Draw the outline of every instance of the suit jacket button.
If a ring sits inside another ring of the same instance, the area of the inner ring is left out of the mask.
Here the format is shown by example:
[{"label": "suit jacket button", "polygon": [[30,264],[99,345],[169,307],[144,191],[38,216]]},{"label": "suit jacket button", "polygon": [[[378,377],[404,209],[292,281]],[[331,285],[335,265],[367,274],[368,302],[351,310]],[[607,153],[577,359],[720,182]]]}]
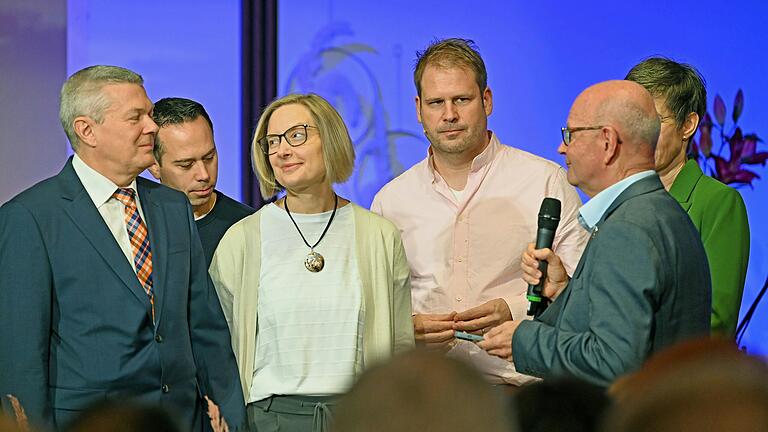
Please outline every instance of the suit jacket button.
[{"label": "suit jacket button", "polygon": [[161,335],[160,334],[156,334],[154,340],[158,343],[162,343],[163,341],[163,339]]},{"label": "suit jacket button", "polygon": [[165,385],[162,385],[161,389],[163,393],[169,393],[170,389],[168,385],[167,384],[163,384]]}]

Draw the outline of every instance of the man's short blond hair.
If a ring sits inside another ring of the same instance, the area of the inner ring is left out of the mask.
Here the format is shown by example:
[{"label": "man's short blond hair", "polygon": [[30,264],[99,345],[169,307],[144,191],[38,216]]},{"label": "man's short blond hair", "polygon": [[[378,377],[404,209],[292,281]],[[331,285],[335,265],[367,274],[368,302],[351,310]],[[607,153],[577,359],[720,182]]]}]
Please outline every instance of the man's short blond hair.
[{"label": "man's short blond hair", "polygon": [[453,68],[457,67],[466,69],[473,72],[475,79],[481,93],[487,88],[487,71],[483,60],[474,42],[468,39],[454,38],[433,41],[426,49],[417,53],[417,62],[414,71],[414,83],[416,87],[418,96],[421,97],[421,80],[426,67],[430,65],[441,68]]},{"label": "man's short blond hair", "polygon": [[306,107],[309,111],[320,135],[323,157],[326,170],[326,177],[332,184],[345,182],[351,175],[354,168],[355,155],[354,148],[347,127],[338,112],[323,98],[318,95],[311,94],[292,94],[275,100],[265,108],[258,122],[251,147],[252,165],[259,180],[262,197],[269,199],[284,189],[277,181],[273,170],[268,160],[269,156],[262,151],[259,140],[266,136],[269,122],[272,115],[278,108],[289,105],[296,104]]},{"label": "man's short blond hair", "polygon": [[80,142],[74,130],[74,119],[80,116],[88,116],[98,123],[102,123],[104,119],[104,112],[109,106],[111,102],[104,94],[102,90],[105,85],[126,83],[130,84],[143,85],[143,78],[138,74],[125,68],[114,66],[97,65],[85,68],[71,75],[62,86],[60,94],[60,106],[59,115],[60,121],[74,151],[77,151]]}]

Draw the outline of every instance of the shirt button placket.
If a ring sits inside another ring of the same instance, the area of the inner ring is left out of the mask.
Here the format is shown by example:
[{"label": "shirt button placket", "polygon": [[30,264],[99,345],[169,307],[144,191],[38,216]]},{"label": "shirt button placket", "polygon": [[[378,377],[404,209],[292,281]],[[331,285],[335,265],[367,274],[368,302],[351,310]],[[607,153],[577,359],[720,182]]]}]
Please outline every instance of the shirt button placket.
[{"label": "shirt button placket", "polygon": [[457,310],[463,310],[467,308],[462,302],[465,299],[468,287],[468,271],[467,267],[468,263],[468,227],[466,213],[466,208],[462,213],[458,214],[454,230],[454,263],[453,261],[454,269],[453,275],[455,279],[455,295],[454,299]]}]

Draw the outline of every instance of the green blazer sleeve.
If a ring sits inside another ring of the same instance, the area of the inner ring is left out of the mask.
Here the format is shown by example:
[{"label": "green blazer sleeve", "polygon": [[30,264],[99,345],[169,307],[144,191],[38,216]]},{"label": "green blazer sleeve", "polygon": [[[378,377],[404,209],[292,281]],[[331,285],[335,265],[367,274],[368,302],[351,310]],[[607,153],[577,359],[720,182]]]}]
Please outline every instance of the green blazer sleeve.
[{"label": "green blazer sleeve", "polygon": [[[698,226],[707,255],[711,273],[713,294],[711,324],[713,332],[731,335],[735,333],[744,285],[749,256],[750,238],[746,208],[739,193],[731,188],[715,192],[703,211],[701,216],[701,226]],[[697,216],[692,213],[692,218]]]},{"label": "green blazer sleeve", "polygon": [[670,193],[686,211],[699,232],[706,252],[712,280],[712,303],[711,326],[712,332],[729,336],[733,336],[735,332],[747,270],[750,244],[750,234],[746,208],[742,198],[738,191],[704,174],[694,160],[688,162],[673,184]]}]

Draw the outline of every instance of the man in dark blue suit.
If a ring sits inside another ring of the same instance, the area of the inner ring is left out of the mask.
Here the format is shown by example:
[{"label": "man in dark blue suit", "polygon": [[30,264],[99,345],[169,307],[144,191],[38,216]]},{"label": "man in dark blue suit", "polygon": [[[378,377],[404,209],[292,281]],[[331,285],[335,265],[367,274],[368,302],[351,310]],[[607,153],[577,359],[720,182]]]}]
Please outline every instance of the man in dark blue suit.
[{"label": "man in dark blue suit", "polygon": [[581,225],[591,233],[591,238],[572,277],[568,277],[559,258],[549,249],[534,250],[532,243],[523,255],[521,268],[528,283],[539,284],[538,260],[547,260],[549,267],[543,292],[554,301],[538,319],[505,323],[489,331],[479,345],[491,354],[514,360],[518,372],[541,377],[572,375],[606,387],[620,375],[636,370],[649,355],[684,339],[708,334],[711,305],[710,279],[706,256],[698,233],[687,214],[665,190],[654,169],[654,153],[661,124],[651,96],[641,85],[627,81],[609,81],[594,85],[581,93],[572,106],[558,151],[566,157],[568,181],[583,190],[591,199],[578,211]]},{"label": "man in dark blue suit", "polygon": [[0,394],[16,395],[32,420],[60,429],[88,405],[101,400],[132,398],[172,410],[186,430],[200,430],[201,388],[219,405],[230,426],[243,423],[245,407],[227,325],[206,270],[205,260],[186,195],[137,176],[154,162],[152,151],[157,126],[152,119],[152,104],[145,93],[142,77],[128,70],[110,66],[93,66],[77,72],[66,81],[61,92],[60,119],[75,153],[60,173],[26,190],[0,208],[0,329]]}]

